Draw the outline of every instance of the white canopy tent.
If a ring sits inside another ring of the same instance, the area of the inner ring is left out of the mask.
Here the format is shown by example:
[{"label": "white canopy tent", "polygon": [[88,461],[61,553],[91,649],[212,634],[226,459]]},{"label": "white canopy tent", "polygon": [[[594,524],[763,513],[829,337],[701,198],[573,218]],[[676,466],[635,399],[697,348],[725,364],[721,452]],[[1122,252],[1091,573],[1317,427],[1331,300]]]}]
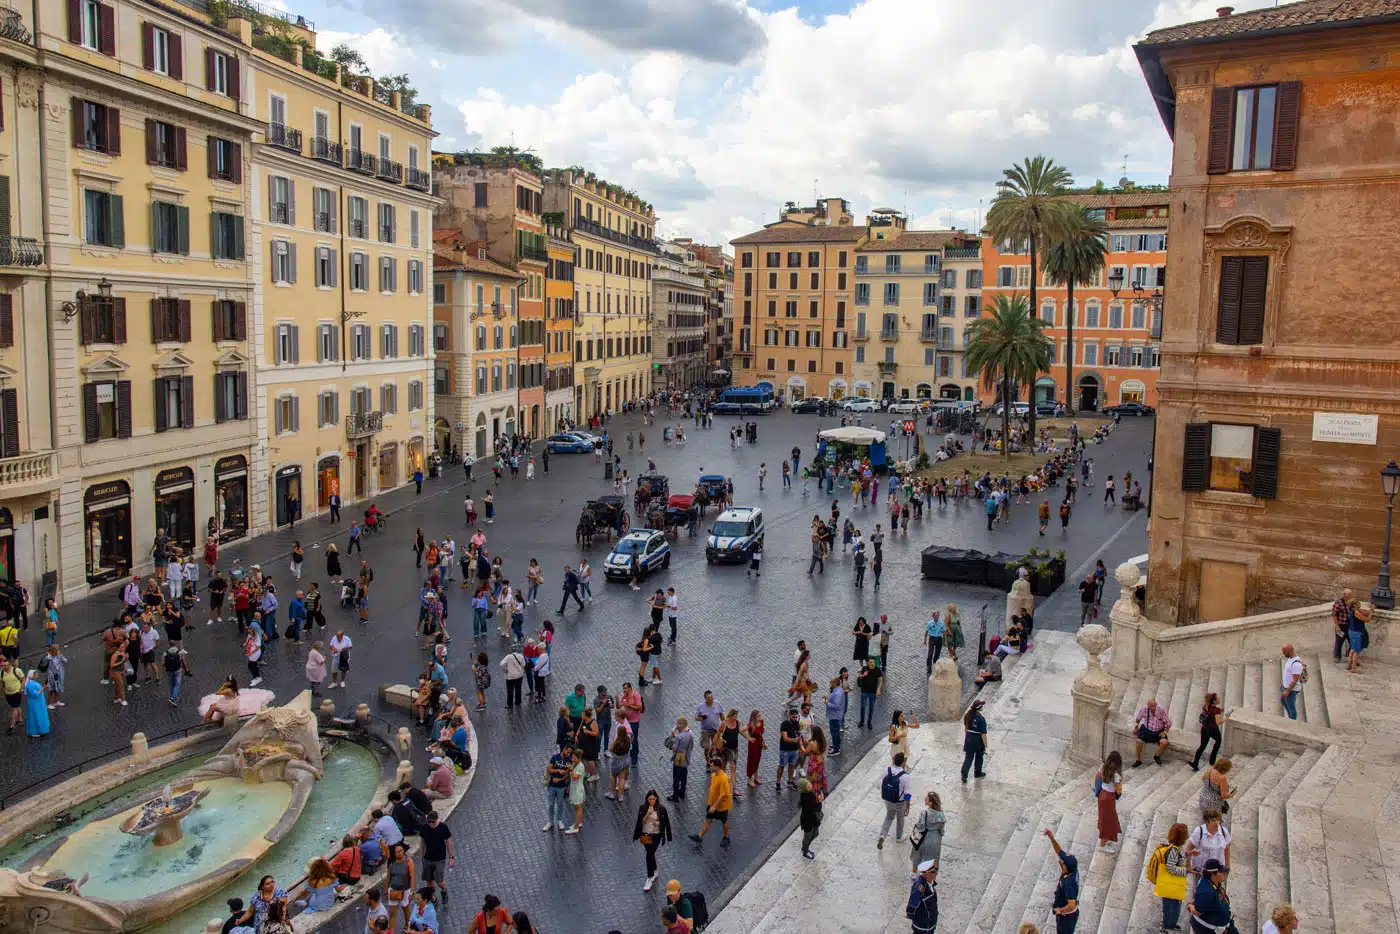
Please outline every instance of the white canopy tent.
[{"label": "white canopy tent", "polygon": [[876,429],[854,426],[845,426],[823,430],[819,433],[819,437],[825,440],[842,443],[867,446],[871,444],[885,442],[887,433]]}]

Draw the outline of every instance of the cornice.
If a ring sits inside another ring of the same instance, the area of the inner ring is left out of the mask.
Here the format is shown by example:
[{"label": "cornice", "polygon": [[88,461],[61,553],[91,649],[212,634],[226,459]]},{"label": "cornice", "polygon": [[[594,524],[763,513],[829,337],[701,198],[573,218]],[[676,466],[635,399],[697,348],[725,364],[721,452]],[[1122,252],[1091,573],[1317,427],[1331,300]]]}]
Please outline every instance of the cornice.
[{"label": "cornice", "polygon": [[339,104],[356,109],[390,123],[402,129],[423,136],[430,144],[424,148],[430,159],[431,147],[430,141],[439,135],[432,127],[362,95],[327,85],[303,69],[256,49],[249,49],[249,62],[255,71],[267,77],[275,76],[325,98],[328,103]]},{"label": "cornice", "polygon": [[404,185],[393,185],[368,175],[343,168],[337,169],[333,164],[310,158],[270,144],[254,142],[252,154],[254,163],[271,166],[305,175],[326,179],[335,179],[338,186],[363,190],[382,196],[392,194],[399,200],[431,210],[443,203],[443,199]]}]

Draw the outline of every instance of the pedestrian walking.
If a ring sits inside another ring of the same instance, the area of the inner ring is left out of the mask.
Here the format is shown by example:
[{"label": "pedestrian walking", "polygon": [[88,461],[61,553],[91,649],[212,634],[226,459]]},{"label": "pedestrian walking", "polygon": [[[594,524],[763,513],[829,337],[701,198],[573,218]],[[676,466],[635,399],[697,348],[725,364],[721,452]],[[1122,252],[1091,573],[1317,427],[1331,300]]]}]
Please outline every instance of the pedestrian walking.
[{"label": "pedestrian walking", "polygon": [[1098,590],[1098,585],[1091,570],[1078,586],[1080,596],[1081,612],[1080,627],[1095,620],[1098,612],[1097,598]]},{"label": "pedestrian walking", "polygon": [[726,773],[724,760],[720,757],[715,757],[710,760],[710,778],[705,821],[698,833],[690,835],[690,839],[698,845],[703,845],[704,837],[714,821],[720,822],[722,829],[721,848],[730,847],[728,820],[733,801],[732,789],[729,778]]},{"label": "pedestrian walking", "polygon": [[618,704],[630,734],[630,747],[628,754],[632,766],[636,766],[639,760],[639,728],[640,720],[646,708],[645,701],[641,694],[633,688],[632,684],[624,682]]},{"label": "pedestrian walking", "polygon": [[46,648],[46,655],[40,660],[39,667],[46,674],[46,685],[49,709],[66,706],[66,702],[61,699],[65,688],[65,677],[68,660],[57,645],[51,645]]},{"label": "pedestrian walking", "polygon": [[427,548],[423,529],[420,527],[414,532],[413,549],[416,558],[415,563],[416,568],[421,569],[423,562],[426,549]]},{"label": "pedestrian walking", "polygon": [[494,524],[494,501],[493,490],[487,489],[482,497],[483,505],[485,512],[487,524]]},{"label": "pedestrian walking", "polygon": [[1116,505],[1115,481],[1113,475],[1108,475],[1105,481],[1104,492],[1104,503],[1107,504],[1111,503]]},{"label": "pedestrian walking", "polygon": [[649,892],[653,887],[658,871],[656,852],[664,845],[672,841],[672,829],[668,813],[656,789],[649,789],[639,808],[633,831],[633,840],[643,845],[646,862],[646,880],[643,887],[643,892]]},{"label": "pedestrian walking", "polygon": [[918,873],[911,886],[910,896],[906,905],[905,917],[911,922],[913,934],[931,934],[936,930],[938,919],[938,910],[936,886],[937,862],[931,859],[919,863],[916,868]]},{"label": "pedestrian walking", "polygon": [[672,789],[667,801],[674,801],[685,799],[688,781],[688,765],[694,742],[694,734],[690,731],[687,718],[680,717],[665,743],[670,752],[672,767]]},{"label": "pedestrian walking", "polygon": [[1269,920],[1264,923],[1261,934],[1295,934],[1299,929],[1299,919],[1291,905],[1284,903],[1273,907]]},{"label": "pedestrian walking", "polygon": [[941,861],[941,850],[947,818],[942,809],[940,796],[931,790],[926,793],[924,800],[924,808],[911,829],[911,870],[917,873],[919,864],[930,860],[936,865]]},{"label": "pedestrian walking", "polygon": [[840,678],[832,678],[829,683],[829,692],[826,698],[826,710],[831,742],[830,750],[827,755],[837,757],[841,756],[841,742],[847,701],[846,694]]},{"label": "pedestrian walking", "polygon": [[1068,526],[1071,514],[1072,489],[1069,496],[1061,503],[1059,510],[1059,516],[1062,527],[1062,532],[1067,531]]},{"label": "pedestrian walking", "polygon": [[857,677],[857,686],[860,692],[860,706],[858,726],[873,729],[874,725],[874,713],[877,699],[881,690],[882,678],[875,659],[866,659],[864,668]]},{"label": "pedestrian walking", "polygon": [[527,668],[527,663],[522,653],[517,649],[507,654],[500,663],[506,686],[506,709],[511,709],[523,706],[522,695],[522,686]]},{"label": "pedestrian walking", "polygon": [[908,773],[905,769],[905,756],[897,752],[891,765],[887,766],[881,778],[880,787],[881,798],[885,806],[885,813],[877,841],[877,849],[882,849],[892,824],[895,830],[895,840],[900,843],[903,839],[904,822],[909,810],[909,803],[911,799]]},{"label": "pedestrian walking", "polygon": [[362,530],[360,525],[358,519],[352,519],[352,525],[349,534],[349,543],[347,549],[347,555],[351,554],[358,550],[362,553]]},{"label": "pedestrian walking", "polygon": [[966,784],[970,770],[975,778],[985,777],[984,760],[989,751],[988,734],[988,725],[982,713],[984,702],[979,698],[973,701],[963,718],[964,732],[964,759],[961,769],[961,782]]},{"label": "pedestrian walking", "polygon": [[305,557],[305,553],[303,547],[299,541],[294,541],[292,545],[289,568],[295,581],[300,582],[302,575],[302,570]]},{"label": "pedestrian walking", "polygon": [[341,630],[337,630],[335,634],[329,642],[330,658],[333,662],[331,688],[339,687],[345,689],[351,662],[351,652],[353,645],[352,639]]},{"label": "pedestrian walking", "polygon": [[1116,750],[1110,752],[1096,775],[1093,788],[1097,801],[1098,844],[1108,853],[1114,853],[1122,830],[1117,811],[1117,801],[1122,796],[1123,768],[1121,755]]},{"label": "pedestrian walking", "polygon": [[1209,765],[1215,765],[1222,740],[1221,723],[1224,713],[1219,704],[1218,694],[1212,692],[1205,695],[1198,719],[1200,727],[1200,742],[1191,762],[1193,771],[1198,770],[1201,757],[1205,752],[1207,745],[1213,741],[1214,745],[1209,754]]},{"label": "pedestrian walking", "polygon": [[762,564],[764,536],[759,535],[750,551],[750,564],[745,576],[761,577],[761,568]]},{"label": "pedestrian walking", "polygon": [[1203,865],[1187,906],[1193,934],[1214,934],[1218,932],[1232,932],[1236,930],[1226,884],[1230,867],[1218,859],[1207,859]]},{"label": "pedestrian walking", "polygon": [[1228,815],[1230,808],[1229,800],[1232,796],[1227,777],[1232,768],[1232,762],[1228,757],[1222,756],[1206,770],[1203,777],[1201,790],[1198,799],[1198,804],[1202,811],[1214,810]]},{"label": "pedestrian walking", "polygon": [[[1297,708],[1297,699],[1307,678],[1307,668],[1298,656],[1291,644],[1285,644],[1281,651],[1285,660],[1282,667],[1281,679],[1280,702],[1289,719],[1294,720],[1298,719]],[[1353,649],[1355,654],[1359,654],[1359,650]]]},{"label": "pedestrian walking", "polygon": [[863,548],[857,548],[853,556],[853,564],[855,572],[854,587],[857,589],[863,589],[866,566],[866,557]]},{"label": "pedestrian walking", "polygon": [[824,575],[824,557],[826,545],[820,532],[814,530],[811,539],[811,558],[807,573],[810,577],[815,570]]},{"label": "pedestrian walking", "polygon": [[1038,508],[1039,535],[1044,537],[1050,518],[1050,510],[1049,499],[1042,501]]},{"label": "pedestrian walking", "polygon": [[[1348,633],[1348,672],[1354,673],[1358,671],[1362,654],[1369,647],[1369,631],[1368,626],[1373,616],[1374,607],[1372,603],[1366,602],[1358,605],[1351,616]],[[1296,709],[1296,692],[1301,691],[1301,684],[1307,680],[1307,673],[1305,665],[1293,692],[1294,698],[1293,702]],[[1290,718],[1296,719],[1296,710],[1290,711]]]},{"label": "pedestrian walking", "polygon": [[1343,590],[1341,596],[1332,604],[1331,615],[1334,628],[1334,662],[1342,663],[1344,649],[1349,647],[1349,632],[1351,624],[1351,619],[1358,605],[1353,591],[1349,588]]},{"label": "pedestrian walking", "polygon": [[319,696],[319,688],[327,675],[327,661],[325,645],[319,641],[315,641],[309,651],[304,670],[313,697]]},{"label": "pedestrian walking", "polygon": [[945,637],[947,633],[947,625],[938,612],[934,611],[931,617],[926,623],[923,640],[926,648],[926,675],[931,675],[933,667],[941,656]]},{"label": "pedestrian walking", "polygon": [[803,857],[810,860],[816,858],[810,848],[818,834],[823,815],[822,806],[824,799],[824,791],[816,789],[808,778],[803,778],[798,781],[799,801],[799,826],[803,832],[801,850]]},{"label": "pedestrian walking", "polygon": [[262,680],[260,666],[263,650],[263,634],[261,628],[257,626],[250,626],[245,637],[243,649],[251,679],[248,686],[257,686]]},{"label": "pedestrian walking", "polygon": [[341,582],[343,575],[338,549],[333,542],[327,545],[325,555],[328,580],[332,583],[337,583]]}]

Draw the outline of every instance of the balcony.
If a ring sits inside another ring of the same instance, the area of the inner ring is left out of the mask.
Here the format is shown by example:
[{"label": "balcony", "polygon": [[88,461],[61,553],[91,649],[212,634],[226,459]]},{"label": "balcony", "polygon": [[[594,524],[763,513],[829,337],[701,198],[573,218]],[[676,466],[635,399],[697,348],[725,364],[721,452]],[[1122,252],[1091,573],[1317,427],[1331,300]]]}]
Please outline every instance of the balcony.
[{"label": "balcony", "polygon": [[22,237],[0,237],[0,266],[38,267],[44,263],[44,251],[37,239]]},{"label": "balcony", "polygon": [[369,412],[365,413],[351,414],[346,417],[346,426],[347,438],[352,440],[370,436],[382,430],[383,426],[383,412]]},{"label": "balcony", "polygon": [[376,174],[379,179],[398,184],[403,182],[403,167],[401,163],[380,157],[377,162]]},{"label": "balcony", "polygon": [[0,495],[7,498],[34,494],[57,488],[61,481],[57,468],[57,456],[55,452],[23,454],[16,457],[0,460]]},{"label": "balcony", "polygon": [[880,337],[882,341],[898,341],[898,328],[882,327]]},{"label": "balcony", "polygon": [[311,157],[317,160],[331,163],[337,166],[343,166],[344,148],[342,144],[322,137],[313,137],[312,142]]},{"label": "balcony", "polygon": [[362,150],[352,148],[347,151],[346,168],[368,175],[376,175],[376,160],[373,155]]},{"label": "balcony", "polygon": [[574,229],[610,240],[621,245],[654,253],[658,252],[656,241],[634,236],[610,229],[594,221],[581,217],[575,217],[573,225]]},{"label": "balcony", "polygon": [[519,258],[525,260],[533,260],[543,262],[548,261],[548,252],[546,248],[529,246],[523,246],[519,248]]},{"label": "balcony", "polygon": [[980,258],[980,247],[975,246],[973,247],[958,247],[956,248],[950,247],[944,249],[944,260],[961,259],[976,259]]},{"label": "balcony", "polygon": [[852,335],[852,340],[863,342],[869,340],[870,336],[866,330],[862,328]]},{"label": "balcony", "polygon": [[878,370],[881,375],[893,375],[897,370],[898,363],[891,361],[878,361],[877,366]]},{"label": "balcony", "polygon": [[431,187],[431,177],[430,173],[413,167],[408,167],[405,183],[410,188],[422,191],[429,191]]},{"label": "balcony", "polygon": [[303,135],[301,131],[279,123],[269,123],[267,133],[268,144],[294,153],[302,154]]},{"label": "balcony", "polygon": [[951,339],[945,339],[941,338],[937,341],[936,348],[937,350],[943,352],[954,352],[958,350],[954,343]]},{"label": "balcony", "polygon": [[0,36],[9,39],[26,44],[32,44],[32,35],[25,25],[20,14],[12,9],[6,8],[0,11]]},{"label": "balcony", "polygon": [[920,332],[920,340],[923,342],[937,342],[939,339],[939,330],[935,328],[933,329],[922,329]]}]

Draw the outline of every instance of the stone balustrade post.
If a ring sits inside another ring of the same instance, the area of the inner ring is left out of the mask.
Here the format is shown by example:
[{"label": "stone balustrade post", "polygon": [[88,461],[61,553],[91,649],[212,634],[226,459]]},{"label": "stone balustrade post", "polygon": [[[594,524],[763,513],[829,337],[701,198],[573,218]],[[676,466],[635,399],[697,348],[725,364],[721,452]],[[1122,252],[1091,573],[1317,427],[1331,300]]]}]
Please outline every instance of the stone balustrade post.
[{"label": "stone balustrade post", "polygon": [[1102,761],[1105,755],[1105,730],[1114,692],[1112,676],[1102,667],[1100,656],[1111,644],[1112,638],[1108,630],[1097,623],[1080,627],[1075,639],[1087,654],[1086,668],[1075,678],[1071,691],[1072,699],[1072,728],[1071,757],[1077,761],[1086,763]]},{"label": "stone balustrade post", "polygon": [[1033,615],[1035,604],[1035,598],[1031,591],[1029,580],[1023,577],[1018,577],[1013,583],[1006,600],[1006,611],[1002,633],[1006,633],[1009,629],[1013,618],[1024,612]]},{"label": "stone balustrade post", "polygon": [[1141,571],[1136,565],[1124,562],[1115,569],[1114,576],[1121,588],[1119,596],[1109,612],[1112,629],[1109,667],[1114,676],[1130,680],[1136,672],[1147,660],[1139,661],[1139,635],[1143,618],[1134,596],[1134,591],[1141,579]]},{"label": "stone balustrade post", "polygon": [[952,721],[961,717],[962,683],[956,662],[947,656],[940,658],[928,680],[928,718],[934,721]]},{"label": "stone balustrade post", "polygon": [[356,707],[355,714],[355,719],[358,727],[367,730],[369,727],[371,716],[370,706],[366,703],[361,703]]},{"label": "stone balustrade post", "polygon": [[410,760],[405,759],[400,761],[396,769],[395,782],[395,787],[401,786],[405,782],[413,783],[414,767]]},{"label": "stone balustrade post", "polygon": [[134,760],[141,760],[147,758],[149,751],[148,741],[144,732],[137,732],[132,735],[130,744],[131,748],[131,755]]},{"label": "stone balustrade post", "polygon": [[408,759],[410,751],[412,747],[412,737],[410,731],[407,727],[400,727],[397,732],[396,737],[396,744],[400,754],[403,759]]}]

